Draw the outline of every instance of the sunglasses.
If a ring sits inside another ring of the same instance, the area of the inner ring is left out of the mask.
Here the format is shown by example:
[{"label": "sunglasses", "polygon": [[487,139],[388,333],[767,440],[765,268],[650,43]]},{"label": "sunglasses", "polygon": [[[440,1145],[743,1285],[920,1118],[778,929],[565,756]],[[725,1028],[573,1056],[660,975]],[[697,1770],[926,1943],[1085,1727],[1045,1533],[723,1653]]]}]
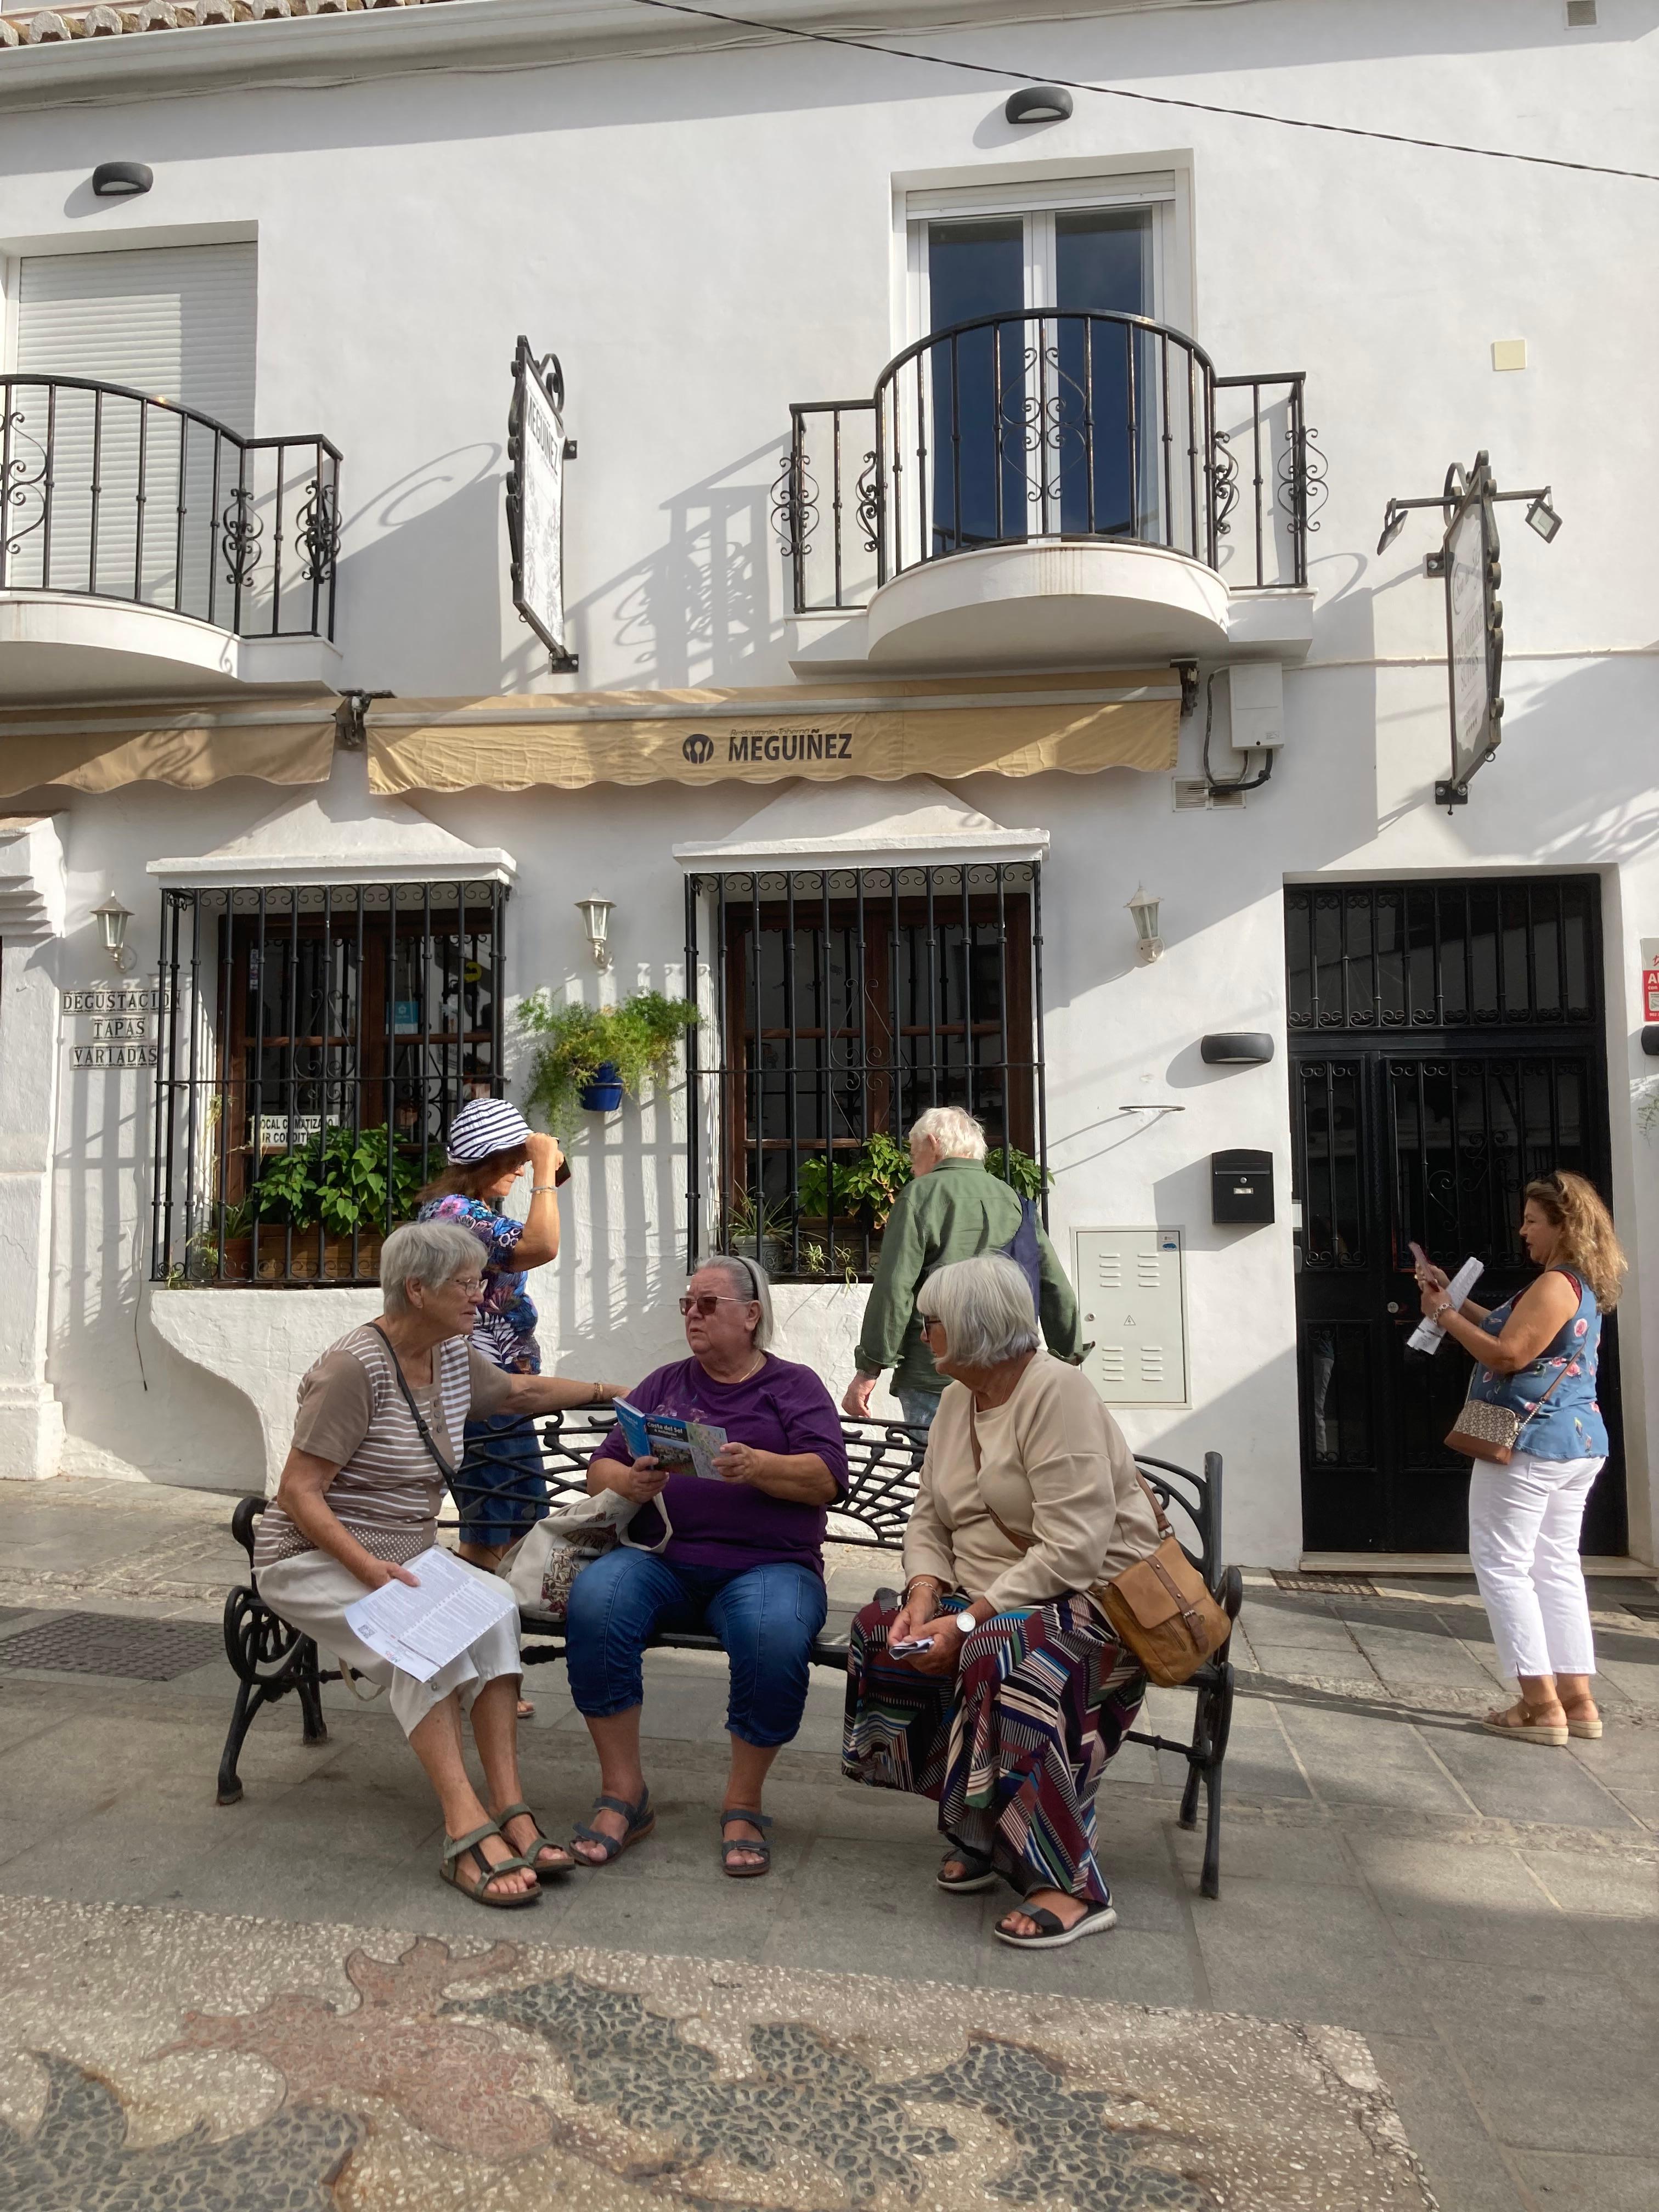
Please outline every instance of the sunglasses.
[{"label": "sunglasses", "polygon": [[679,1310],[683,1316],[688,1316],[695,1311],[700,1317],[708,1318],[712,1316],[719,1303],[736,1303],[748,1304],[755,1301],[740,1298],[732,1294],[710,1294],[683,1295],[678,1302]]}]

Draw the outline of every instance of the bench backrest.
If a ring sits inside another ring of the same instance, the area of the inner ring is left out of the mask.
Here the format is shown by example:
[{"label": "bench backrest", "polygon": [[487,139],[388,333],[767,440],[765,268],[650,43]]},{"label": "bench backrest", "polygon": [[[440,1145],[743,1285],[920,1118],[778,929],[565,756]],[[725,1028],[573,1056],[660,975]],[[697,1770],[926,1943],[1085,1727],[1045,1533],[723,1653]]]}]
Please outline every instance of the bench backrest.
[{"label": "bench backrest", "polygon": [[[828,1540],[837,1544],[897,1553],[914,1504],[927,1440],[925,1431],[894,1422],[842,1420],[849,1474],[848,1492],[829,1513]],[[1170,1515],[1178,1537],[1212,1587],[1219,1572],[1221,1463],[1219,1454],[1208,1453],[1202,1475],[1162,1460],[1138,1455],[1136,1462],[1153,1494]],[[555,1503],[585,1495],[588,1462],[616,1421],[609,1408],[594,1407],[556,1414],[539,1424],[544,1473]],[[497,1459],[506,1479],[499,1488],[458,1481],[453,1486],[459,1504],[487,1496],[511,1501],[514,1490],[503,1453]],[[485,1438],[472,1449],[484,1459],[498,1455]]]}]

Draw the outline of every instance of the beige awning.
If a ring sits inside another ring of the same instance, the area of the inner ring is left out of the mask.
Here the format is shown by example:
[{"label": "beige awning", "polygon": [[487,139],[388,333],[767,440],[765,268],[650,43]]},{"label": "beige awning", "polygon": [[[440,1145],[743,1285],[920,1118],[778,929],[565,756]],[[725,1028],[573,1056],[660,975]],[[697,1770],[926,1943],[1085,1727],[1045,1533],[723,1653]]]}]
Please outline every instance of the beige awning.
[{"label": "beige awning", "polygon": [[69,708],[17,708],[0,714],[0,797],[55,784],[94,793],[149,781],[194,791],[231,777],[251,776],[281,785],[324,782],[330,774],[336,735],[335,699],[331,696],[299,702],[262,700],[213,707],[137,705]]},{"label": "beige awning", "polygon": [[1117,766],[1165,773],[1175,766],[1181,685],[1166,668],[1103,673],[855,682],[758,690],[708,689],[443,699],[392,698],[371,703],[367,717],[372,788],[378,793],[619,784],[771,782],[791,777],[900,779],[921,774],[950,781],[986,772],[1018,777],[1053,770],[1087,774]]}]

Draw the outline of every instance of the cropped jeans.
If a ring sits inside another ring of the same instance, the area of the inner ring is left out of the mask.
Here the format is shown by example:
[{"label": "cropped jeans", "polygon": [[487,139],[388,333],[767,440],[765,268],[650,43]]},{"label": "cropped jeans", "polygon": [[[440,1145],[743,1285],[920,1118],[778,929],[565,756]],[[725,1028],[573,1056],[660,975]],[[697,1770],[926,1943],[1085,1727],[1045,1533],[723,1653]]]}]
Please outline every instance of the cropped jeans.
[{"label": "cropped jeans", "polygon": [[608,1718],[643,1703],[642,1653],[658,1629],[709,1629],[718,1637],[731,1662],[726,1728],[732,1735],[757,1747],[773,1747],[791,1741],[799,1730],[809,1685],[811,1647],[827,1615],[827,1596],[822,1576],[795,1562],[769,1562],[732,1571],[675,1565],[653,1553],[618,1547],[583,1569],[572,1585],[567,1618],[567,1671],[574,1702],[587,1719]]},{"label": "cropped jeans", "polygon": [[1594,1674],[1595,1663],[1591,1626],[1578,1548],[1582,1521],[1590,1490],[1604,1462],[1601,1457],[1549,1461],[1517,1452],[1508,1465],[1475,1460],[1469,1492],[1469,1544],[1472,1565],[1490,1619],[1499,1668],[1511,1677]]}]

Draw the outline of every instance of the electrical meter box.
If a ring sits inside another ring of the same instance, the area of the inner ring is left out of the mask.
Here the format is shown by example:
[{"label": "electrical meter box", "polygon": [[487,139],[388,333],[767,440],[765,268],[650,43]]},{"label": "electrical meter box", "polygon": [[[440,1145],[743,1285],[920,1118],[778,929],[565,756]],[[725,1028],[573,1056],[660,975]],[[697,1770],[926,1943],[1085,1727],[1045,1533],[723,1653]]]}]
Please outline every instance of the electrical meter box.
[{"label": "electrical meter box", "polygon": [[1215,1224],[1229,1225],[1271,1224],[1274,1219],[1274,1187],[1272,1154],[1267,1151],[1232,1150],[1212,1154],[1212,1219]]},{"label": "electrical meter box", "polygon": [[1226,670],[1231,743],[1236,749],[1279,747],[1284,741],[1283,669],[1277,660],[1233,664]]},{"label": "electrical meter box", "polygon": [[1108,1405],[1180,1406],[1188,1402],[1182,1235],[1177,1228],[1079,1229],[1073,1232],[1074,1280],[1079,1301],[1083,1339],[1094,1346],[1085,1360],[1085,1372]]}]

